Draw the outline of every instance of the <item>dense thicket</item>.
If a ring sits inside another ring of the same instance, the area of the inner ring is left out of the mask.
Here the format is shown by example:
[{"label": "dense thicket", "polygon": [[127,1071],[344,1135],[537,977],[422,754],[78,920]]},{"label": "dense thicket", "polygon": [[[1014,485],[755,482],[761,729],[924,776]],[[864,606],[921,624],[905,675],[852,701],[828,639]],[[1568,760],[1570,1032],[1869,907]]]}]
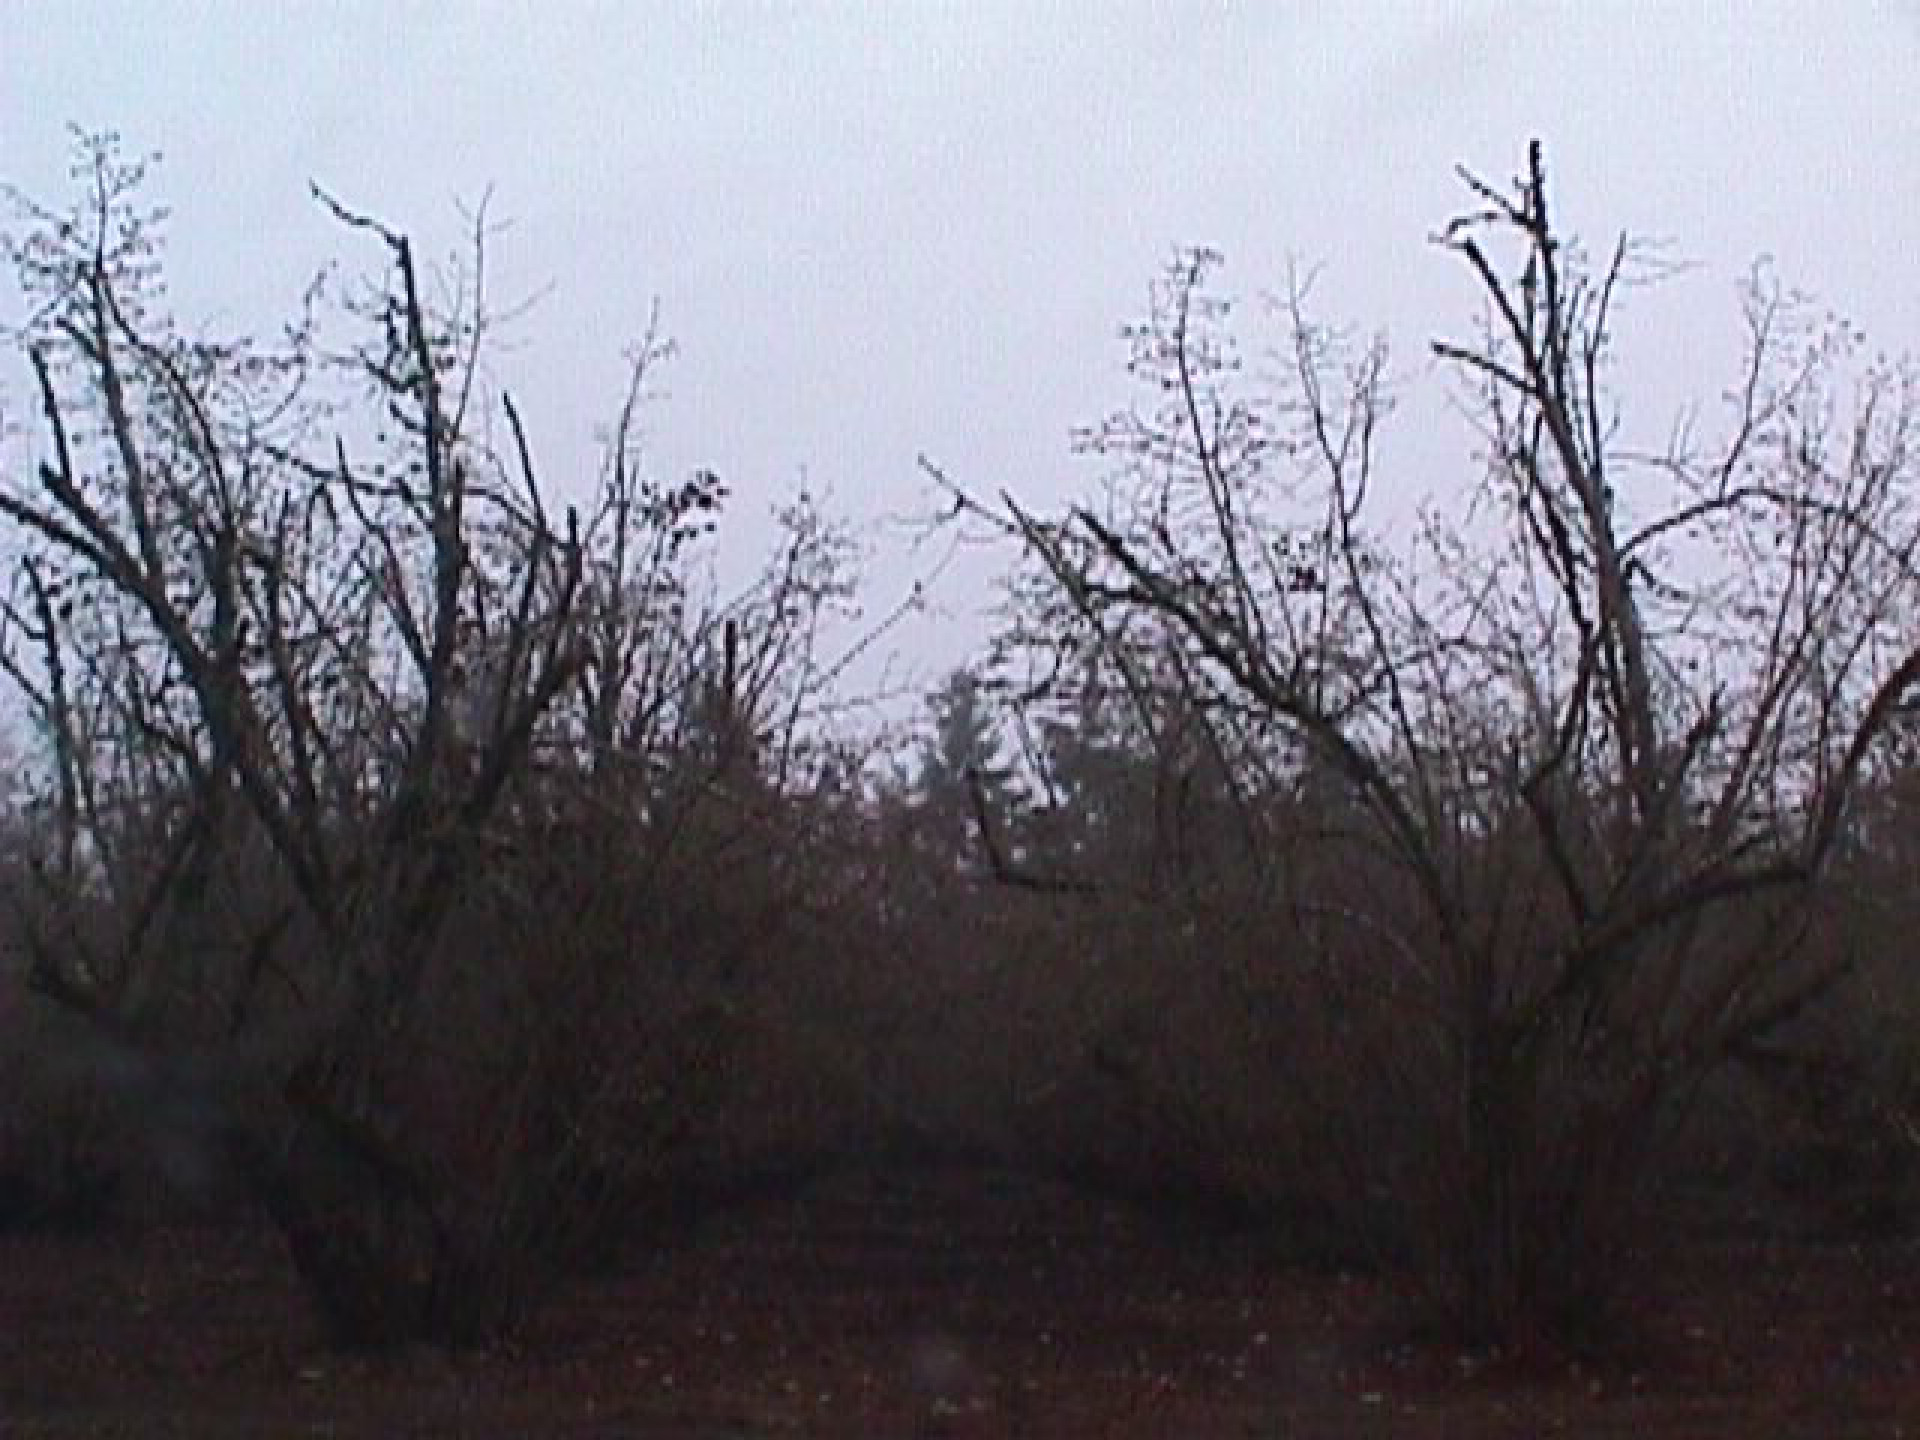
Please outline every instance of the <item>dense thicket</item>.
[{"label": "dense thicket", "polygon": [[1021,552],[993,655],[946,678],[904,750],[823,731],[818,635],[853,587],[847,537],[802,496],[761,583],[723,602],[699,579],[727,494],[709,474],[662,482],[639,451],[637,414],[666,346],[642,341],[599,474],[553,485],[492,370],[479,253],[430,272],[404,236],[321,196],[322,211],[382,263],[367,283],[320,286],[274,342],[188,334],[169,313],[142,170],[100,140],[84,145],[73,209],[20,204],[8,250],[29,308],[12,332],[32,387],[30,456],[0,477],[12,573],[1,640],[26,762],[10,825],[0,1218],[75,1220],[163,1203],[134,1184],[265,1212],[343,1343],[486,1339],[665,1205],[856,1151],[938,1149],[1042,1166],[1283,1231],[1318,1254],[1407,1267],[1460,1334],[1576,1330],[1603,1318],[1674,1179],[1725,1203],[1820,1199],[1849,1224],[1905,1224],[1916,1143],[1916,989],[1902,962],[1915,840],[1909,707],[1920,666],[1912,375],[1862,360],[1848,330],[1816,328],[1764,273],[1743,292],[1746,356],[1715,439],[1689,428],[1652,456],[1621,444],[1612,326],[1638,257],[1624,240],[1596,264],[1555,227],[1539,150],[1512,187],[1482,185],[1440,242],[1483,287],[1480,340],[1437,345],[1476,408],[1481,463],[1412,527],[1379,501],[1387,354],[1315,324],[1296,285],[1270,315],[1283,373],[1256,385],[1206,252],[1179,257],[1128,342],[1141,396],[1084,437],[1108,466],[1099,498],[1052,515],[950,484],[957,523],[997,526]]}]

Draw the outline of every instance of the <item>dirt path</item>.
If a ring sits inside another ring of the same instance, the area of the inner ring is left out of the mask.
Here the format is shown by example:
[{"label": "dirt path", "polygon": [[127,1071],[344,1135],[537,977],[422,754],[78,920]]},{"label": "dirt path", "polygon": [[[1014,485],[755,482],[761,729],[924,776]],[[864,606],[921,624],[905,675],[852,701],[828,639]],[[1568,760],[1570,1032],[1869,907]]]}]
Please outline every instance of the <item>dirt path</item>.
[{"label": "dirt path", "polygon": [[1402,1301],[1380,1283],[1287,1270],[1245,1243],[1181,1244],[1121,1207],[1023,1177],[951,1171],[846,1174],[731,1214],[691,1240],[569,1292],[511,1350],[467,1358],[424,1353],[377,1361],[342,1359],[321,1349],[269,1237],[179,1230],[121,1242],[0,1241],[0,1436],[506,1435],[1247,1436],[1896,1436],[1920,1429],[1920,1259],[1910,1247],[1714,1250],[1672,1271],[1648,1322],[1659,1343],[1637,1364],[1527,1368],[1393,1343]]}]

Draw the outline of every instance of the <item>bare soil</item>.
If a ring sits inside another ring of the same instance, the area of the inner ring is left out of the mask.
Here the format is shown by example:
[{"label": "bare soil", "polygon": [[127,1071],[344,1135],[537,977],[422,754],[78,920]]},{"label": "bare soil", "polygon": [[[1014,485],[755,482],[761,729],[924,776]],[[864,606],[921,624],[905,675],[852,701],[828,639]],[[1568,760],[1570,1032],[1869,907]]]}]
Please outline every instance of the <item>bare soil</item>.
[{"label": "bare soil", "polygon": [[1445,1436],[1820,1437],[1920,1435],[1920,1246],[1750,1242],[1682,1246],[1649,1288],[1633,1343],[1604,1359],[1466,1354],[1410,1339],[1407,1296],[1388,1281],[1290,1268],[1253,1241],[1184,1238],[1124,1207],[1033,1178],[952,1169],[848,1172],[714,1218],[696,1232],[568,1289],[517,1343],[483,1354],[349,1358],[325,1350],[272,1235],[203,1225],[114,1238],[17,1237],[0,1241],[0,1434],[7,1437],[452,1436]]}]

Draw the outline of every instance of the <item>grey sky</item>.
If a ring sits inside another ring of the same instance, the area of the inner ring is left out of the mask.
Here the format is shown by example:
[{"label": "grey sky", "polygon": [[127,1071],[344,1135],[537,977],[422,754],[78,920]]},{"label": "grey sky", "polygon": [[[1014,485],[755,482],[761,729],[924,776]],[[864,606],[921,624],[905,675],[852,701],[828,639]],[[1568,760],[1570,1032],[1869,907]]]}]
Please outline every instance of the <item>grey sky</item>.
[{"label": "grey sky", "polygon": [[[60,4],[0,0],[0,176],[46,198],[63,194],[68,122],[120,129],[132,146],[164,151],[159,190],[172,204],[175,299],[186,318],[256,325],[284,312],[317,260],[338,253],[375,263],[306,199],[309,177],[444,251],[459,237],[454,201],[493,188],[495,213],[517,222],[493,254],[495,297],[507,302],[551,285],[502,370],[525,407],[550,478],[591,471],[593,428],[616,404],[623,354],[656,297],[682,350],[652,421],[657,464],[670,475],[709,465],[734,484],[743,518],[757,517],[804,472],[858,515],[911,507],[921,493],[913,458],[924,449],[974,484],[1058,497],[1094,478],[1069,452],[1067,431],[1127,397],[1115,335],[1176,243],[1206,243],[1226,251],[1228,287],[1248,294],[1279,284],[1289,256],[1326,265],[1316,299],[1322,316],[1389,330],[1402,373],[1419,376],[1430,336],[1467,327],[1475,311],[1464,275],[1425,238],[1461,205],[1455,162],[1504,178],[1533,134],[1544,138],[1565,214],[1595,241],[1622,227],[1667,238],[1699,267],[1635,309],[1641,421],[1660,431],[1678,404],[1719,393],[1737,340],[1733,284],[1758,253],[1896,351],[1920,336],[1920,105],[1920,11],[1912,4],[1004,4],[742,5]],[[1416,436],[1444,413],[1433,387],[1403,421]],[[877,568],[881,607],[906,576],[891,560]],[[965,614],[972,596],[950,584],[943,603]],[[934,638],[920,654],[944,662],[953,642]]]}]

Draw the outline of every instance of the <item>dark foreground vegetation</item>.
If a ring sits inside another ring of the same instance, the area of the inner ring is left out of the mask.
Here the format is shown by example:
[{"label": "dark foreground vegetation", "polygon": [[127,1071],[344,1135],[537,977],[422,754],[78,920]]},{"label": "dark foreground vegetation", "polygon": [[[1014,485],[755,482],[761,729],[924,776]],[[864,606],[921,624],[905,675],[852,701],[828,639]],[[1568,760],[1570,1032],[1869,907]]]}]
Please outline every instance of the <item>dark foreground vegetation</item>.
[{"label": "dark foreground vegetation", "polygon": [[[1478,457],[1418,518],[1377,448],[1390,405],[1385,348],[1318,325],[1295,283],[1250,341],[1213,288],[1214,256],[1180,256],[1127,339],[1140,398],[1081,437],[1106,468],[1097,498],[1052,514],[925,464],[945,524],[1010,542],[1005,624],[987,656],[942,684],[910,741],[834,728],[840,664],[821,638],[853,622],[858,546],[808,495],[792,500],[761,582],[727,597],[702,579],[729,496],[717,477],[654,475],[637,443],[663,341],[641,340],[597,476],[551,478],[493,366],[481,249],[436,268],[377,220],[317,197],[375,273],[321,283],[276,340],[188,334],[169,313],[142,167],[88,140],[71,211],[16,198],[9,254],[27,302],[0,503],[11,577],[0,641],[17,724],[0,997],[0,1291],[10,1312],[0,1396],[51,1434],[113,1431],[111,1396],[221,1395],[184,1433],[219,1433],[219,1410],[311,1383],[329,1416],[399,1405],[459,1431],[595,1423],[588,1401],[666,1425],[654,1367],[698,1391],[687,1424],[831,1429],[932,1417],[951,1429],[1261,1433],[1262,1416],[1366,1434],[1380,1405],[1499,1431],[1505,1375],[1533,1384],[1512,1433],[1570,1414],[1625,1429],[1743,1433],[1739,1398],[1777,1420],[1912,1414],[1913,1234],[1920,1167],[1920,982],[1916,982],[1920,599],[1914,379],[1759,272],[1740,295],[1746,354],[1723,407],[1640,449],[1611,364],[1615,310],[1654,272],[1628,242],[1591,256],[1555,228],[1539,150],[1509,187],[1467,180],[1469,211],[1438,238],[1485,295],[1471,342],[1436,344],[1471,412]],[[927,1351],[858,1401],[859,1375],[904,1336]]]}]

